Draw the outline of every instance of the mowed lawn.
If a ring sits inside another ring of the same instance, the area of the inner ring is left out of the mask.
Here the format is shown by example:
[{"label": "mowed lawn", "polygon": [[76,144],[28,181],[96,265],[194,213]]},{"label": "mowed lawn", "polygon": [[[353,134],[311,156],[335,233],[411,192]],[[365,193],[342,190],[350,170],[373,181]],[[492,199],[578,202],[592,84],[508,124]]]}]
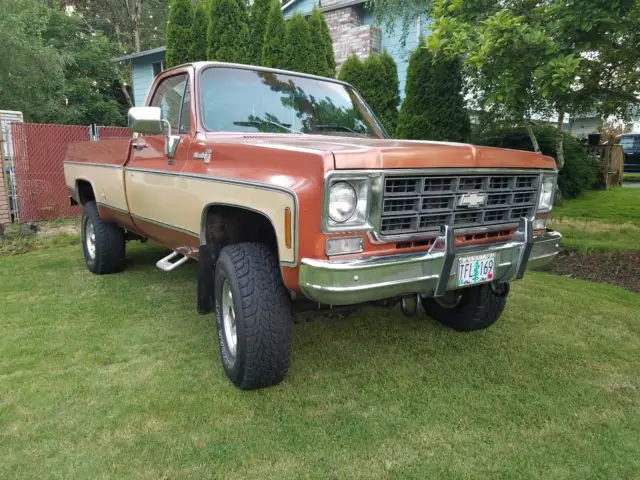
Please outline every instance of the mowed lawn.
[{"label": "mowed lawn", "polygon": [[294,327],[293,363],[289,377],[280,387],[254,392],[239,391],[223,376],[211,317],[198,316],[195,311],[195,266],[191,264],[168,275],[153,267],[163,251],[153,246],[130,244],[128,270],[122,274],[100,278],[85,271],[79,246],[58,246],[0,259],[0,478],[126,479],[275,478],[333,478],[638,479],[640,464],[640,296],[619,288],[535,272],[514,286],[503,319],[490,330],[472,334],[455,333],[424,317],[406,319],[395,309],[368,308],[356,316],[341,320],[327,318]]},{"label": "mowed lawn", "polygon": [[563,245],[572,249],[584,251],[629,250],[640,250],[640,188],[620,187],[606,191],[589,191],[579,198],[566,200],[562,206],[555,207],[553,211],[554,220],[552,226],[564,235]]}]

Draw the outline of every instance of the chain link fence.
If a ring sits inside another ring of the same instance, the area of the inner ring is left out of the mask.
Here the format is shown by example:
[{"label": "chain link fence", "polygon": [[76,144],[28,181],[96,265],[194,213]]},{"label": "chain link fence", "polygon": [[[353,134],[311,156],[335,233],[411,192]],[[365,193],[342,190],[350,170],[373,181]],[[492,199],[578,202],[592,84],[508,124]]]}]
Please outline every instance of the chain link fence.
[{"label": "chain link fence", "polygon": [[122,127],[42,124],[24,123],[12,125],[11,131],[14,153],[13,163],[14,173],[13,192],[17,203],[18,221],[24,223],[48,220],[64,217],[78,216],[81,212],[78,206],[70,206],[64,177],[63,164],[65,153],[70,143],[94,140],[102,138],[131,137],[131,130]]}]

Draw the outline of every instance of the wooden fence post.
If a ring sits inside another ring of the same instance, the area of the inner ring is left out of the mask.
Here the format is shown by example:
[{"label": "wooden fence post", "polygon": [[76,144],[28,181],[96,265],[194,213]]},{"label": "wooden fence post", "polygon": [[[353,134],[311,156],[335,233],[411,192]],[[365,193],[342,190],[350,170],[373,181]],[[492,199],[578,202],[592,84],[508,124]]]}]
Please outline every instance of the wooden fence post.
[{"label": "wooden fence post", "polygon": [[1,172],[0,177],[0,227],[11,223],[11,218],[7,186],[6,175],[6,166],[4,152],[5,144],[3,128],[0,128],[0,168]]}]

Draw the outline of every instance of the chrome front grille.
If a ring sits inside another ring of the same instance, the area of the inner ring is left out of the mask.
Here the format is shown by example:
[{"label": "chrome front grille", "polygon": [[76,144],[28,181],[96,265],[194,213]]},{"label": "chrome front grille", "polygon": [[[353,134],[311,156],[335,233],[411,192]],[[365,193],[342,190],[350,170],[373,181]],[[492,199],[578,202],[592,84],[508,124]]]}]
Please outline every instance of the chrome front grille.
[{"label": "chrome front grille", "polygon": [[[485,227],[517,225],[521,217],[530,217],[534,215],[539,185],[539,174],[511,174],[502,174],[479,175],[395,176],[387,176],[384,181],[382,212],[379,233],[385,237],[407,236],[417,234],[437,234],[445,224],[457,229],[472,230]],[[461,205],[461,200],[471,198],[470,205]]]}]

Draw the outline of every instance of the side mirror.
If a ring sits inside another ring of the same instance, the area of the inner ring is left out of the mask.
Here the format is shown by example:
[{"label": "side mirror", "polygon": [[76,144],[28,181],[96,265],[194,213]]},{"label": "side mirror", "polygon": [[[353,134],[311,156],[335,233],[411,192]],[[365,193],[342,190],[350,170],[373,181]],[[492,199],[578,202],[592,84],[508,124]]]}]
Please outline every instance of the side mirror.
[{"label": "side mirror", "polygon": [[135,133],[153,135],[161,134],[164,133],[161,108],[157,107],[133,107],[129,109],[128,118],[128,124],[130,129]]}]

